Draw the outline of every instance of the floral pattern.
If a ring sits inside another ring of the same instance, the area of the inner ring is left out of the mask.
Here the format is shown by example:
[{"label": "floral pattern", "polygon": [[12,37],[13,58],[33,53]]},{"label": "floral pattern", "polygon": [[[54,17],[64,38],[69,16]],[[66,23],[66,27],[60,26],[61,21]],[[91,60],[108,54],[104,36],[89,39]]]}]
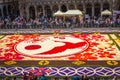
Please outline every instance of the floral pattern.
[{"label": "floral pattern", "polygon": [[50,69],[40,67],[38,68],[32,69],[28,72],[31,72],[35,74],[33,75],[38,75],[39,76],[44,74],[44,75],[49,73],[53,71]]},{"label": "floral pattern", "polygon": [[73,62],[72,63],[72,64],[76,65],[80,66],[78,65],[83,65],[87,63],[83,61],[75,61]]},{"label": "floral pattern", "polygon": [[7,61],[3,63],[7,65],[13,65],[18,63],[14,61]]},{"label": "floral pattern", "polygon": [[[88,41],[89,45],[89,47],[84,51],[83,52],[68,56],[53,58],[51,58],[51,60],[55,59],[62,60],[107,60],[111,59],[115,60],[119,60],[120,59],[119,55],[120,57],[120,51],[116,46],[113,41],[109,38],[107,34],[81,34],[75,33],[70,36],[78,38]],[[33,35],[35,34],[31,35],[21,35],[17,34],[19,35],[8,35],[2,39],[0,39],[0,60],[41,60],[41,58],[35,58],[28,56],[23,55],[15,51],[14,46],[20,42],[30,39],[32,39],[36,41],[37,41],[38,36],[39,37],[53,36],[55,35]],[[119,43],[119,42],[118,38],[116,41],[115,39],[116,43]],[[67,35],[69,35],[67,34],[65,35],[63,36],[65,37]],[[113,39],[115,38],[112,35]],[[42,59],[44,60],[43,57]],[[62,37],[61,39],[63,39]],[[119,44],[118,45],[120,46]]]},{"label": "floral pattern", "polygon": [[44,60],[46,61],[43,60],[41,60],[43,61],[39,61],[38,63],[40,66],[44,66],[49,64],[49,61]]},{"label": "floral pattern", "polygon": [[107,61],[106,63],[111,66],[117,66],[119,63],[120,62],[114,61]]}]

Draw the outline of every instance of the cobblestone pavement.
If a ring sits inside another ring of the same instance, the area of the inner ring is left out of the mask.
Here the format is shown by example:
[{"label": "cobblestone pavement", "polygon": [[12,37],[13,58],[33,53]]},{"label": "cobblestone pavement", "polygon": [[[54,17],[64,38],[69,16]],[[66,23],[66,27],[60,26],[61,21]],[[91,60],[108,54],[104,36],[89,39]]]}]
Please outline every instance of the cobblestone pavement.
[{"label": "cobblestone pavement", "polygon": [[19,30],[11,29],[2,29],[0,30],[0,34],[13,34],[18,33],[25,34],[38,33],[52,33],[56,30],[61,30],[61,33],[72,33],[76,32],[87,33],[92,33],[96,32],[107,33],[120,33],[120,28],[76,28],[72,29],[44,29],[46,30],[38,29],[17,29]]}]

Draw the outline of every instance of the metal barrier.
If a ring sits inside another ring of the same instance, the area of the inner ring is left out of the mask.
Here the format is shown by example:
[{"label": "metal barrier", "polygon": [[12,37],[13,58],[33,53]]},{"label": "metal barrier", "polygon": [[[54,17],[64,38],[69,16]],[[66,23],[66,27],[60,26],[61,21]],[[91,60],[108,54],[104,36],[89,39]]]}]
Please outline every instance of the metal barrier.
[{"label": "metal barrier", "polygon": [[48,28],[53,29],[59,29],[64,28],[62,29],[66,28],[70,29],[77,28],[113,28],[111,27],[115,28],[119,28],[120,26],[120,24],[96,24],[88,23],[82,24],[78,23],[74,24],[70,23],[64,23],[62,24],[38,24],[40,25],[34,24],[8,24],[0,25],[0,29],[17,29],[15,30],[20,29],[44,29]]}]

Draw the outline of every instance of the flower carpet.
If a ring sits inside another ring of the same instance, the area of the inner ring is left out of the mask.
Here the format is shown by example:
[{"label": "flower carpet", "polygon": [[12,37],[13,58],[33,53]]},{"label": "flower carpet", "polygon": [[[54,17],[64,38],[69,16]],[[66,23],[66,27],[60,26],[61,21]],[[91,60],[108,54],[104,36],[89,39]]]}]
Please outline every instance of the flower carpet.
[{"label": "flower carpet", "polygon": [[28,34],[24,35],[20,34],[10,35],[0,35],[0,76],[17,76],[22,75],[25,73],[33,72],[35,75],[39,75],[44,74],[40,71],[44,71],[44,73],[48,76],[69,76],[86,74],[90,76],[112,76],[116,75],[116,76],[120,75],[120,34],[114,33],[116,34],[102,34],[98,33],[88,34],[74,33],[72,34],[45,34],[47,35],[41,34]]},{"label": "flower carpet", "polygon": [[55,35],[42,35],[38,34],[26,35],[1,35],[0,38],[0,60],[119,60],[120,58],[120,34],[83,34],[76,33],[72,34],[66,34],[57,36]]}]

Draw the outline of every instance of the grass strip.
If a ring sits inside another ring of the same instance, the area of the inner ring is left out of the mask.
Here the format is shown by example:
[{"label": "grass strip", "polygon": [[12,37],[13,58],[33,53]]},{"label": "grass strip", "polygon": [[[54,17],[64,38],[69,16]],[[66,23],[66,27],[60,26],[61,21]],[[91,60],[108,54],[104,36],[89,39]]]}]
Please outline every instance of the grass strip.
[{"label": "grass strip", "polygon": [[2,35],[0,38],[0,40],[4,38],[6,35]]},{"label": "grass strip", "polygon": [[114,33],[115,36],[119,39],[120,39],[120,36],[116,33]]},{"label": "grass strip", "polygon": [[109,39],[113,41],[113,42],[120,51],[120,47],[116,42],[110,35],[109,33],[108,35]]}]

